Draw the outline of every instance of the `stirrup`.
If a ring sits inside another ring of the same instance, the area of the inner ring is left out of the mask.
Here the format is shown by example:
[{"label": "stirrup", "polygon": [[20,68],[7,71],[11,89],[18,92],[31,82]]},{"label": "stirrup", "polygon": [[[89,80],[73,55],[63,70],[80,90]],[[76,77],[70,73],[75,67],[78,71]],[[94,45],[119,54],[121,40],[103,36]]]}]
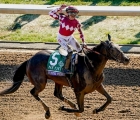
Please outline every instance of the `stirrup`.
[{"label": "stirrup", "polygon": [[66,69],[65,69],[62,71],[66,74],[72,74],[72,72],[70,70]]}]

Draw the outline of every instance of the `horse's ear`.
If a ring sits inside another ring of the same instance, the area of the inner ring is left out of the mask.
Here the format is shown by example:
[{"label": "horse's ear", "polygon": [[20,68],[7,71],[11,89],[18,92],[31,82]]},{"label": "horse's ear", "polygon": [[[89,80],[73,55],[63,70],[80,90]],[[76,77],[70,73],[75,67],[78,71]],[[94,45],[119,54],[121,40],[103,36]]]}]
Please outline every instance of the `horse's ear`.
[{"label": "horse's ear", "polygon": [[100,40],[100,43],[105,45],[106,44],[105,41]]},{"label": "horse's ear", "polygon": [[111,41],[111,37],[108,33],[108,40]]},{"label": "horse's ear", "polygon": [[105,42],[99,39],[101,44],[102,43]]}]

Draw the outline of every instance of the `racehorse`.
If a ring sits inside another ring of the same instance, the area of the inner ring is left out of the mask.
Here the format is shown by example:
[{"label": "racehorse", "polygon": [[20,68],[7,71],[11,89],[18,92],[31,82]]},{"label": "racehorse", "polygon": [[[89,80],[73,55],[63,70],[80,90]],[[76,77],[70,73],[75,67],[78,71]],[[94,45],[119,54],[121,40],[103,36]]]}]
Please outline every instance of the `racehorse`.
[{"label": "racehorse", "polygon": [[[71,77],[69,76],[71,75],[60,76],[56,76],[50,75],[46,72],[47,70],[46,65],[48,61],[50,55],[50,51],[44,50],[37,53],[28,60],[24,62],[19,66],[15,72],[13,79],[13,85],[9,88],[1,92],[0,91],[0,95],[9,94],[15,92],[20,86],[23,81],[25,75],[27,76],[29,80],[34,86],[34,87],[30,92],[37,101],[39,101],[44,108],[45,112],[45,118],[48,120],[51,114],[48,106],[41,100],[39,96],[38,96],[40,92],[44,90],[48,79],[50,79],[54,81],[55,82],[55,86],[54,95],[55,96],[64,102],[68,103],[69,104],[71,108],[67,108],[63,106],[58,109],[64,111],[71,113],[75,113],[76,116],[79,116],[84,110],[84,96],[87,94],[92,92],[96,90],[97,91],[101,94],[106,97],[107,101],[100,107],[97,109],[93,110],[93,114],[97,113],[104,110],[110,104],[112,100],[111,96],[108,94],[104,87],[102,83],[104,79],[104,75],[103,71],[107,61],[109,60],[113,60],[117,62],[122,63],[126,66],[130,61],[128,57],[122,52],[118,46],[111,41],[111,37],[112,36],[108,35],[108,40],[104,41],[102,41],[97,45],[91,48],[83,48],[84,54],[85,55],[82,55],[78,54],[78,61],[75,65],[74,71]],[[62,89],[64,85],[65,86],[72,87],[76,97],[77,102],[77,106],[69,100],[64,97],[62,93]]]}]

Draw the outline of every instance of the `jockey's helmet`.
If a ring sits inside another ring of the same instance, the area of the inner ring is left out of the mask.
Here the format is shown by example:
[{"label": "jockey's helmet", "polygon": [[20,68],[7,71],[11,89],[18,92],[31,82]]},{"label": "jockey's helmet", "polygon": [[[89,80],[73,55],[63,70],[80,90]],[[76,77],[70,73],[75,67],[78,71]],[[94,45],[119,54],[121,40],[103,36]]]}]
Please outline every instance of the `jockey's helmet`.
[{"label": "jockey's helmet", "polygon": [[78,9],[72,6],[70,6],[66,8],[66,13],[74,13],[78,14],[79,13]]}]

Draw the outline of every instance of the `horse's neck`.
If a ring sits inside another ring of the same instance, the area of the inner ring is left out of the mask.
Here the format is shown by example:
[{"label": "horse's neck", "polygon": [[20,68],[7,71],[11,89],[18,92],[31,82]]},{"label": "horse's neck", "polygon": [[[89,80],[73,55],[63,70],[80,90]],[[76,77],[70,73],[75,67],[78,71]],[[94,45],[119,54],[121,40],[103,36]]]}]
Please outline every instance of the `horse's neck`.
[{"label": "horse's neck", "polygon": [[108,59],[104,56],[96,53],[88,53],[87,55],[92,62],[93,67],[95,68],[95,72],[98,73],[102,73],[103,70],[105,66]]}]

